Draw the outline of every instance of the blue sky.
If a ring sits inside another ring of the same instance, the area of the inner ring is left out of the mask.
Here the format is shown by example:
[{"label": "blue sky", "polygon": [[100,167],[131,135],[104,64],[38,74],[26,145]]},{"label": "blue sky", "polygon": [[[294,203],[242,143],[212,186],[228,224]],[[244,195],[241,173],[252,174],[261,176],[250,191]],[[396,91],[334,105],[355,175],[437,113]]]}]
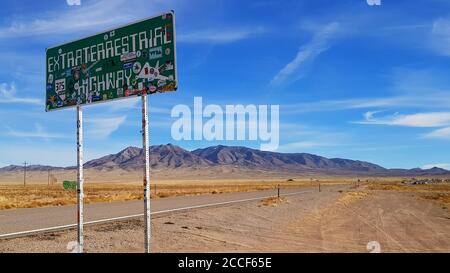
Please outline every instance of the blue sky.
[{"label": "blue sky", "polygon": [[[175,104],[193,105],[194,96],[202,96],[204,104],[259,104],[280,105],[280,144],[278,152],[307,152],[329,157],[339,157],[369,161],[387,167],[408,168],[438,166],[450,169],[450,10],[450,2],[445,0],[382,0],[381,6],[368,6],[365,0],[251,1],[96,0],[82,0],[80,6],[68,6],[65,0],[41,1],[2,1],[0,12],[0,55],[2,62],[0,69],[0,166],[19,164],[26,160],[32,164],[74,165],[76,161],[75,131],[76,111],[72,109],[46,113],[44,109],[45,77],[45,48],[173,9],[176,14],[179,89],[176,93],[158,94],[150,97],[150,144],[174,143],[190,150],[219,143],[204,141],[174,141],[170,134],[173,121],[169,113]],[[140,99],[129,99],[84,108],[86,136],[85,144],[86,160],[118,151],[127,146],[140,146]],[[220,144],[259,147],[258,141],[224,141]]]}]

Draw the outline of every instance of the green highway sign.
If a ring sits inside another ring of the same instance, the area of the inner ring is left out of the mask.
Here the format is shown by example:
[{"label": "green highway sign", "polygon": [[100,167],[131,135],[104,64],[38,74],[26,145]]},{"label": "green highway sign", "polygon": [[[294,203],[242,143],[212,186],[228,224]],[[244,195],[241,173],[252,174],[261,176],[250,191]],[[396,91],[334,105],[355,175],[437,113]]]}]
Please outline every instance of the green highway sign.
[{"label": "green highway sign", "polygon": [[63,188],[66,189],[75,189],[76,191],[77,187],[77,182],[75,181],[63,181]]},{"label": "green highway sign", "polygon": [[86,105],[129,97],[160,92],[176,91],[177,87],[175,34],[175,16],[173,11],[155,17],[147,19],[85,38],[50,48],[46,49],[46,111],[48,111],[80,105]]}]

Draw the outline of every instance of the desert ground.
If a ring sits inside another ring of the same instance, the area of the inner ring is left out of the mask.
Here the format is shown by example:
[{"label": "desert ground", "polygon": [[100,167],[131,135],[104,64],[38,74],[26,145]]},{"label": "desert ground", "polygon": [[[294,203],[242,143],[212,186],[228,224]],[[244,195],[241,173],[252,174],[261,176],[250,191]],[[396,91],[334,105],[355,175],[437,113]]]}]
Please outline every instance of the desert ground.
[{"label": "desert ground", "polygon": [[[174,173],[169,177],[151,173],[151,198],[163,198],[177,196],[208,194],[215,194],[231,192],[243,192],[272,189],[279,187],[288,188],[316,187],[320,184],[324,186],[330,185],[353,184],[357,179],[326,177],[307,178],[298,176],[287,175],[283,176],[262,176],[258,172],[251,175],[242,174],[235,179],[235,175],[209,176],[196,175],[196,178]],[[67,205],[76,204],[76,191],[72,189],[64,189],[63,184],[64,180],[76,181],[76,173],[71,171],[60,171],[51,174],[54,179],[49,179],[48,172],[28,172],[25,186],[23,182],[23,173],[17,172],[0,175],[0,209],[15,209]],[[107,172],[94,172],[88,171],[85,177],[85,203],[89,204],[101,202],[108,202],[138,200],[143,199],[142,173],[138,172],[117,171]]]},{"label": "desert ground", "polygon": [[[446,183],[427,185],[410,185],[399,182],[383,180],[375,182],[361,182],[358,188],[352,181],[343,189],[329,188],[304,194],[242,203],[163,214],[152,217],[152,242],[151,251],[156,252],[365,252],[374,251],[373,244],[379,246],[379,252],[450,252],[450,185]],[[85,252],[143,252],[143,223],[141,218],[85,227]],[[69,252],[68,243],[76,239],[76,230],[68,230],[0,241],[0,252]]]}]

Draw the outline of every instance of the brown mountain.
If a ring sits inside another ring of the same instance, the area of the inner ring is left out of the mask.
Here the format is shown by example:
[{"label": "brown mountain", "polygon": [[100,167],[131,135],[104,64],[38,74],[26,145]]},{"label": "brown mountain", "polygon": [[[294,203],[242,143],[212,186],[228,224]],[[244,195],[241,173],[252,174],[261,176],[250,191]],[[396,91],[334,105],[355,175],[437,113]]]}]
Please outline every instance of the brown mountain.
[{"label": "brown mountain", "polygon": [[[167,170],[184,169],[188,170],[207,169],[209,173],[214,172],[221,172],[226,169],[231,169],[235,171],[261,171],[286,173],[333,174],[389,175],[399,175],[403,176],[414,175],[449,175],[450,171],[438,168],[423,170],[418,168],[409,170],[403,169],[387,169],[375,164],[363,161],[335,158],[328,158],[306,153],[282,153],[262,151],[245,147],[222,146],[222,145],[198,149],[191,152],[172,144],[150,146],[150,166],[156,170]],[[85,163],[84,168],[102,170],[121,169],[133,171],[142,169],[144,158],[143,149],[135,147],[129,147],[117,153],[105,156]],[[76,167],[58,168],[47,166],[34,165],[27,168],[31,171],[46,171],[50,168],[54,170],[72,169]],[[9,166],[0,168],[0,172],[17,171],[22,171],[24,166]]]},{"label": "brown mountain", "polygon": [[[208,162],[202,158],[180,147],[170,144],[165,145],[151,146],[150,149],[150,167],[158,169],[165,169],[189,167],[209,166]],[[143,149],[135,147],[129,147],[116,154],[109,155],[85,163],[85,168],[107,169],[116,168],[120,168],[128,170],[133,170],[142,168],[144,159]]]},{"label": "brown mountain", "polygon": [[192,153],[201,157],[209,161],[214,164],[225,165],[234,165],[257,169],[297,171],[306,170],[340,171],[363,172],[384,172],[386,169],[377,165],[367,162],[336,158],[330,159],[312,154],[302,153],[283,153],[269,152],[243,147],[232,147],[219,145],[217,146],[194,150]]}]

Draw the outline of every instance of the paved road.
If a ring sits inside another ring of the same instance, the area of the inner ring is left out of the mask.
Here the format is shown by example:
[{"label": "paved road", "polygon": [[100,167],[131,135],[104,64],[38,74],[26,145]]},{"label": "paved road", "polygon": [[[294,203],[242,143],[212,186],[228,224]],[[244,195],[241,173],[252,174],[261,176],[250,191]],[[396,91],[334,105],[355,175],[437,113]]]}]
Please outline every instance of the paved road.
[{"label": "paved road", "polygon": [[[0,211],[0,238],[6,234],[70,225],[76,224],[76,205],[69,205],[69,206],[6,210]],[[262,198],[277,195],[276,190],[266,190],[262,191],[250,192],[227,193],[210,195],[184,196],[151,200],[151,207],[152,215],[176,210],[189,209],[212,205],[221,205],[231,202],[237,202],[244,200]],[[129,201],[125,202],[100,203],[85,205],[85,222],[131,216],[138,216],[143,213],[143,201]],[[299,194],[318,190],[311,188],[304,188],[300,189],[281,189],[281,195]]]}]

